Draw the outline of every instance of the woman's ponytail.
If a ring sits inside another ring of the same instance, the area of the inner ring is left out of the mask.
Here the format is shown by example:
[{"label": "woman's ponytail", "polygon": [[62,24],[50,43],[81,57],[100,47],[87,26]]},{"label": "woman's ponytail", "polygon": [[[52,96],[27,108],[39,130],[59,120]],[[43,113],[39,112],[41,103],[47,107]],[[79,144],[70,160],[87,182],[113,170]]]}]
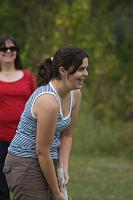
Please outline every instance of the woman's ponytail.
[{"label": "woman's ponytail", "polygon": [[44,85],[46,85],[51,79],[53,74],[52,71],[52,60],[50,58],[46,58],[48,59],[45,59],[41,62],[38,64],[37,79],[37,83],[38,87]]}]

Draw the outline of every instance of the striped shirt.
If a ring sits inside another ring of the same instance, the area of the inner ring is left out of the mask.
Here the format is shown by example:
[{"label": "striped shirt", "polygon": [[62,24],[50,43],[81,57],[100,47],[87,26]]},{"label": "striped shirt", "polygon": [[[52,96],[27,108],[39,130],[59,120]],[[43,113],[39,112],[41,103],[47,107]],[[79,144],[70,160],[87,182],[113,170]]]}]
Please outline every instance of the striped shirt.
[{"label": "striped shirt", "polygon": [[37,122],[37,118],[34,116],[33,111],[33,106],[37,98],[41,96],[41,95],[48,94],[54,95],[60,108],[59,115],[58,113],[54,138],[53,139],[50,151],[52,159],[57,159],[58,157],[58,150],[60,146],[60,135],[62,132],[64,130],[70,125],[71,121],[71,114],[74,101],[73,96],[73,91],[71,91],[70,95],[71,97],[69,114],[65,117],[63,117],[60,99],[56,91],[51,82],[45,86],[40,86],[31,96],[27,102],[25,106],[25,108],[21,116],[21,117],[16,134],[11,143],[8,149],[8,152],[14,155],[24,157],[28,157],[37,158],[36,151],[36,142]]}]

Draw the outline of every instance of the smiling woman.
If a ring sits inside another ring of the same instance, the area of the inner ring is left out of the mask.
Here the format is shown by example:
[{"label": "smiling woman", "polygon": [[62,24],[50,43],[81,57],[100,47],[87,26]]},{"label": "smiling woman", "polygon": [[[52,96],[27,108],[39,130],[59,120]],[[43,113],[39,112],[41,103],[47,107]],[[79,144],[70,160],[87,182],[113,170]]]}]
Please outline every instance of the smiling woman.
[{"label": "smiling woman", "polygon": [[0,36],[0,199],[5,200],[9,200],[9,191],[3,171],[3,169],[4,163],[8,148],[13,137],[14,137],[21,114],[24,108],[25,104],[29,97],[35,89],[35,78],[33,74],[29,71],[23,68],[20,57],[19,52],[19,47],[15,40],[12,36],[6,35],[2,36]]},{"label": "smiling woman", "polygon": [[[79,110],[81,93],[80,92],[84,81],[88,75],[87,69],[88,65],[88,56],[82,49],[72,46],[67,46],[58,50],[53,57],[44,59],[38,66],[38,71],[37,78],[39,87],[37,89],[31,96],[27,102],[20,121],[18,127],[16,134],[8,149],[8,154],[5,163],[4,170],[10,189],[14,196],[14,199],[19,200],[25,199],[32,200],[63,200],[67,199],[72,200],[70,196],[67,198],[62,193],[62,186],[66,185],[69,179],[68,166],[71,149],[74,124]],[[62,175],[57,178],[57,168],[61,168]]]},{"label": "smiling woman", "polygon": [[[23,77],[23,71],[21,69],[23,68],[22,65],[19,54],[19,48],[17,44],[7,36],[4,36],[0,39],[4,42],[1,42],[0,49],[0,79],[1,81],[10,82],[15,81]],[[5,39],[5,40],[2,39],[6,38]]]}]

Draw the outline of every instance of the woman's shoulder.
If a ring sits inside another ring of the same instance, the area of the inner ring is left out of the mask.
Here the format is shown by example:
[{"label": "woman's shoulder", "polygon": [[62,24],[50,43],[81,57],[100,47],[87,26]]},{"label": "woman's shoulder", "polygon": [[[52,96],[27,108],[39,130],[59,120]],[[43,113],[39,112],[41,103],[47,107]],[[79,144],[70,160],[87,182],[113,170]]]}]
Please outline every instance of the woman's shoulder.
[{"label": "woman's shoulder", "polygon": [[40,95],[45,94],[50,94],[51,96],[51,94],[55,96],[57,96],[56,92],[54,90],[49,83],[47,85],[43,85],[38,87],[35,91],[36,94],[42,94]]},{"label": "woman's shoulder", "polygon": [[[43,105],[45,106],[41,106],[44,107],[48,106],[50,108],[51,106],[58,107],[59,107],[58,99],[54,92],[55,91],[50,90],[49,84],[47,85],[38,87],[32,95],[34,100],[34,102],[35,100],[37,104]],[[45,101],[45,104],[44,103]]]},{"label": "woman's shoulder", "polygon": [[80,105],[81,97],[81,93],[80,89],[75,90],[71,91],[73,92],[73,107],[75,107],[76,106],[77,108],[77,104],[79,106]]},{"label": "woman's shoulder", "polygon": [[22,70],[24,74],[25,75],[33,76],[33,72],[28,69],[24,69]]}]

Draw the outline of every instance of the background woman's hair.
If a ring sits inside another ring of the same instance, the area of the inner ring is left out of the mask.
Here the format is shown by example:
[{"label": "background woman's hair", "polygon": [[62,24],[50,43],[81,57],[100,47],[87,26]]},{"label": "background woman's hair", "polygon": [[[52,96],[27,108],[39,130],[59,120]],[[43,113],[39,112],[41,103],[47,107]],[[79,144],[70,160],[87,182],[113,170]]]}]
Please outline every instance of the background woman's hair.
[{"label": "background woman's hair", "polygon": [[5,42],[8,40],[12,41],[15,46],[17,49],[16,57],[15,62],[15,68],[18,69],[22,69],[23,67],[20,56],[20,50],[18,45],[16,41],[13,36],[9,35],[3,35],[1,36],[0,37],[0,47],[3,46],[1,47],[5,47]]},{"label": "background woman's hair", "polygon": [[70,74],[74,74],[82,63],[84,58],[88,57],[87,53],[82,49],[74,46],[73,45],[69,45],[62,48],[61,48],[57,51],[52,59],[48,58],[43,60],[38,66],[37,77],[37,82],[38,86],[45,85],[52,79],[56,79],[60,80],[61,78],[61,76],[59,70],[60,67],[64,67],[64,69],[68,71],[68,75]]}]

